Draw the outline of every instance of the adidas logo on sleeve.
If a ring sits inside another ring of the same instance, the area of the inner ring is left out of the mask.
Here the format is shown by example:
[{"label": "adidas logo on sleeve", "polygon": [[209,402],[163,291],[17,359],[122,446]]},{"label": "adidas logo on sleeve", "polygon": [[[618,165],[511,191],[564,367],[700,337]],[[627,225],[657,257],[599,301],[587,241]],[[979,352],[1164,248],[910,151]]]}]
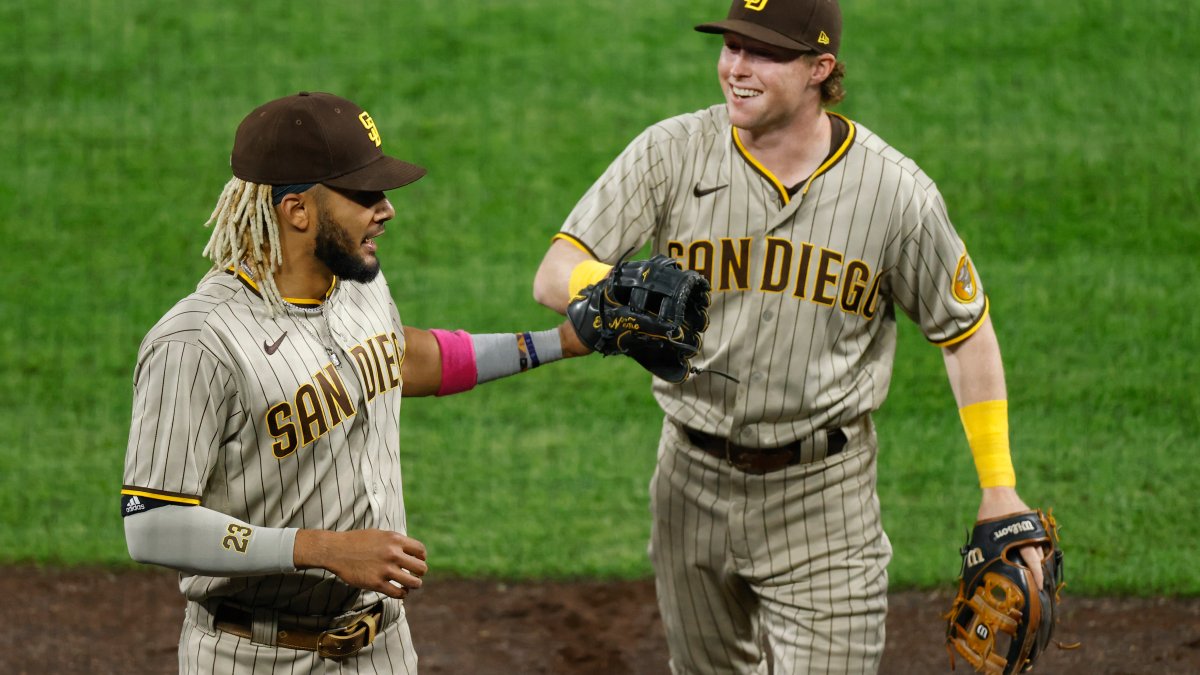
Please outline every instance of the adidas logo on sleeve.
[{"label": "adidas logo on sleeve", "polygon": [[143,511],[147,508],[142,502],[138,496],[125,497],[124,509],[123,509],[124,515],[130,515],[137,512]]},{"label": "adidas logo on sleeve", "polygon": [[171,504],[171,502],[137,495],[122,495],[122,516],[128,516]]}]

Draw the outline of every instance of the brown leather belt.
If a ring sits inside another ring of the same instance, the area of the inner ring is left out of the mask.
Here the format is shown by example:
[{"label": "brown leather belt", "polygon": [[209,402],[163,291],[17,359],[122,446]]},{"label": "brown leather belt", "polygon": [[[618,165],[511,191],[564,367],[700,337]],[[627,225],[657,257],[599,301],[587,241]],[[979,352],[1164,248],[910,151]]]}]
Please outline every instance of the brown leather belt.
[{"label": "brown leather belt", "polygon": [[[365,612],[348,625],[322,630],[292,625],[280,621],[276,635],[276,646],[316,652],[323,658],[338,659],[352,656],[373,642],[383,623],[383,606],[381,602]],[[253,640],[253,617],[250,611],[226,604],[220,604],[214,616],[214,627],[224,632]]]},{"label": "brown leather belt", "polygon": [[[712,435],[692,428],[684,427],[684,431],[693,445],[711,455],[730,462],[733,466],[743,472],[753,474],[765,474],[800,463],[805,459],[806,449],[810,456],[807,461],[816,461],[823,457],[812,457],[812,441],[795,441],[779,448],[752,448],[731,443],[728,439]],[[848,438],[840,428],[826,431],[827,437],[825,457],[836,455],[844,449]]]}]

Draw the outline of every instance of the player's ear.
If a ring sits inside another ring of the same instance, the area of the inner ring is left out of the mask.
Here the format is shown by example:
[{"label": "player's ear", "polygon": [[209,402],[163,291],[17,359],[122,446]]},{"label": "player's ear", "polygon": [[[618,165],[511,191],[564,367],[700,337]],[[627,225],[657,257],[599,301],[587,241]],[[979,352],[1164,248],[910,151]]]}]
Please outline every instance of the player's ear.
[{"label": "player's ear", "polygon": [[316,204],[312,198],[307,198],[302,194],[287,194],[276,207],[277,216],[281,227],[289,227],[301,231],[305,231],[316,225]]},{"label": "player's ear", "polygon": [[832,73],[837,62],[836,57],[829,54],[819,54],[814,57],[812,61],[813,71],[812,69],[810,84],[813,86],[820,86]]}]

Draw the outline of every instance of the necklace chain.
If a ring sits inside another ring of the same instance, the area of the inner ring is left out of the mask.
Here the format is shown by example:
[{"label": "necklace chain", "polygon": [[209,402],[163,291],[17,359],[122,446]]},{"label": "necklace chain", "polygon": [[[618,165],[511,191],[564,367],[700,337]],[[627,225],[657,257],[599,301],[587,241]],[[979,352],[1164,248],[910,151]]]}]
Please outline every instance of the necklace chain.
[{"label": "necklace chain", "polygon": [[[311,335],[316,342],[323,347],[332,363],[337,368],[341,368],[342,363],[335,347],[329,345],[319,332],[309,325],[308,319],[293,317],[295,323],[300,325],[303,330]],[[331,340],[333,339],[332,331],[325,309],[327,301],[316,307],[305,307],[294,304],[284,299],[287,311],[309,316],[315,316],[320,315],[323,319]],[[249,278],[254,279],[253,273],[243,260],[241,268]]]},{"label": "necklace chain", "polygon": [[[294,321],[301,325],[302,329],[309,333],[325,350],[328,356],[335,367],[340,368],[342,364],[336,348],[328,344],[320,333],[311,326],[308,325],[308,321],[302,318],[298,318]],[[325,322],[326,328],[328,330],[332,341],[332,331],[328,323],[328,318],[323,311],[320,313]]]}]

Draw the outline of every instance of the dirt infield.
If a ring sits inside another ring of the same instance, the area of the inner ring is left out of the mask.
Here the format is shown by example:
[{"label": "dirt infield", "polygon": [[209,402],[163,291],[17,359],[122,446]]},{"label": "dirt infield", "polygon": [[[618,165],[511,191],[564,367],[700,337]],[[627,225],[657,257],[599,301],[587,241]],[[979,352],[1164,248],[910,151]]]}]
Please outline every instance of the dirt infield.
[{"label": "dirt infield", "polygon": [[[410,623],[424,674],[516,675],[552,673],[588,675],[666,674],[666,650],[650,582],[502,583],[432,578],[408,600]],[[6,568],[0,576],[0,630],[6,647],[0,651],[0,674],[149,674],[175,672],[175,647],[184,607],[171,572]],[[1064,605],[1064,626],[1057,638],[1082,641],[1082,647],[1068,652],[1051,648],[1035,669],[1038,674],[1134,675],[1179,675],[1200,673],[1200,600],[1069,598]],[[938,616],[949,603],[945,593],[894,593],[888,619],[888,640],[882,672],[888,675],[949,673],[949,662],[941,641],[942,621]],[[960,660],[957,673],[969,672]]]}]

